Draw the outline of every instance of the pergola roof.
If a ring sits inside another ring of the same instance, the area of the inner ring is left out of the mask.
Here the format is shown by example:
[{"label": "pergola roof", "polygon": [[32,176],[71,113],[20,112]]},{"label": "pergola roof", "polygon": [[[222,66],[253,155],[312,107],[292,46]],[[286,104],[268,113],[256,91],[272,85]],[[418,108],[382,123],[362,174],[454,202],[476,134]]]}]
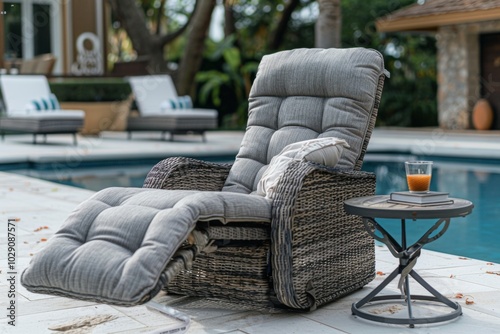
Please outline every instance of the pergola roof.
[{"label": "pergola roof", "polygon": [[440,26],[483,21],[496,20],[500,19],[500,1],[496,0],[428,0],[421,4],[416,3],[403,8],[383,17],[379,18],[376,22],[377,30],[381,32],[400,31],[409,31],[436,30]]}]

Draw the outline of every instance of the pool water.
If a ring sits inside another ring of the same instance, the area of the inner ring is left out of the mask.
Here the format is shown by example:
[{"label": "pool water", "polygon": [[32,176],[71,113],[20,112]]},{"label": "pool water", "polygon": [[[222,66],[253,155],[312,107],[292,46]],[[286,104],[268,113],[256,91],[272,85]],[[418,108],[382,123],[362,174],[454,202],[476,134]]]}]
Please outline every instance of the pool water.
[{"label": "pool water", "polygon": [[[434,160],[431,190],[449,192],[451,197],[468,199],[474,203],[473,213],[466,217],[453,218],[447,232],[439,239],[425,246],[425,248],[446,253],[500,263],[500,206],[498,197],[500,186],[500,161],[484,160],[466,160],[387,154],[366,154],[363,170],[375,173],[377,177],[376,194],[389,194],[390,192],[407,190],[404,167],[404,160]],[[53,164],[35,168],[19,169],[10,171],[51,181],[97,191],[110,186],[141,187],[148,172],[157,161],[148,161],[141,164],[127,162],[110,162],[106,167],[99,164],[92,166],[78,166],[78,168],[55,168]],[[434,224],[436,220],[420,220],[416,221],[407,221],[407,234],[409,243],[415,242],[425,231]],[[400,238],[400,220],[386,220],[377,220],[396,237]],[[205,159],[218,162],[231,162],[225,157],[221,159]]]},{"label": "pool water", "polygon": [[[377,175],[376,194],[388,194],[394,191],[404,191],[408,189],[405,177],[404,160],[434,160],[432,175],[431,190],[449,192],[451,197],[467,199],[474,203],[473,213],[465,217],[452,218],[451,223],[446,233],[439,239],[425,246],[425,248],[446,253],[500,263],[500,244],[498,240],[500,235],[500,202],[498,197],[500,186],[500,161],[461,160],[429,157],[382,155],[371,154],[366,156],[363,170],[373,172]],[[409,243],[413,243],[437,221],[435,220],[407,221],[407,234]],[[385,229],[390,230],[391,234],[400,238],[400,221],[392,219],[377,219]]]}]

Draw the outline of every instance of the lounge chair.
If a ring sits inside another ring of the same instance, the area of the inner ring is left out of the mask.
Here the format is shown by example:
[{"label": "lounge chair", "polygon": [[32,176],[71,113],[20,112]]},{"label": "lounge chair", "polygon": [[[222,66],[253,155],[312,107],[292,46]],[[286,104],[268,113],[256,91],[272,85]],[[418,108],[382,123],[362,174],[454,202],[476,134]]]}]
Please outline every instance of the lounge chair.
[{"label": "lounge chair", "polygon": [[157,164],[149,173],[142,188],[107,188],[79,205],[42,251],[34,256],[29,266],[22,274],[21,283],[30,291],[127,306],[145,303],[166,287],[168,292],[222,299],[258,306],[275,306],[309,310],[361,288],[375,277],[374,241],[365,231],[360,217],[346,215],[343,208],[343,201],[352,197],[373,195],[375,190],[375,174],[359,171],[374,126],[385,76],[384,62],[380,52],[362,48],[347,49],[300,49],[281,52],[263,57],[250,93],[248,126],[234,165],[218,164],[186,158],[169,158]]},{"label": "lounge chair", "polygon": [[76,134],[83,125],[85,115],[83,111],[75,110],[60,110],[58,101],[51,93],[47,78],[42,75],[0,75],[0,89],[5,109],[5,113],[4,117],[0,118],[0,131],[3,140],[6,131],[33,133],[33,143],[36,144],[37,134],[43,134],[46,140],[46,134],[68,133],[72,134],[74,145],[78,144]]},{"label": "lounge chair", "polygon": [[216,129],[218,124],[218,114],[216,110],[209,109],[177,108],[169,108],[170,102],[176,103],[179,98],[172,80],[170,76],[166,75],[150,75],[144,76],[128,77],[140,115],[140,117],[129,117],[127,129],[130,138],[133,131],[160,131],[164,134],[170,132],[170,140],[172,140],[175,134],[195,133],[202,135],[203,141],[205,141],[205,131],[208,130]]}]

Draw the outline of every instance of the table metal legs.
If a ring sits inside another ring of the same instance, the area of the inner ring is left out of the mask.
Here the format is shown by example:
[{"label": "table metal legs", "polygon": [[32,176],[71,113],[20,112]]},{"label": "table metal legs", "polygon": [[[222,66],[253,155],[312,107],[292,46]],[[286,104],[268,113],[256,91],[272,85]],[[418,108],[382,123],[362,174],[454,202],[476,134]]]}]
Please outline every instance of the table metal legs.
[{"label": "table metal legs", "polygon": [[[412,328],[417,324],[423,324],[440,322],[454,319],[462,314],[461,306],[445,297],[433,288],[419,275],[412,269],[421,253],[421,248],[426,244],[435,240],[442,236],[446,231],[450,223],[450,219],[441,219],[434,224],[417,242],[408,247],[406,244],[406,227],[404,218],[401,222],[402,224],[402,240],[401,245],[381,226],[372,218],[364,217],[363,222],[367,231],[373,238],[386,244],[393,255],[399,259],[400,264],[384,281],[365,297],[358,302],[352,304],[352,314],[368,320],[386,323],[397,324],[407,324]],[[361,309],[366,303],[383,301],[388,302],[399,302],[404,300],[407,306],[408,314],[408,318],[397,318],[378,315],[370,313]],[[412,302],[416,300],[421,300],[435,302],[443,304],[451,308],[452,312],[438,316],[417,318],[413,317]],[[389,283],[395,279],[399,275],[401,276],[397,287],[401,290],[401,295],[391,295],[377,296]],[[409,276],[411,276],[418,283],[428,291],[433,296],[419,295],[411,295],[410,291]],[[442,228],[434,236],[430,237],[438,228]],[[376,232],[380,232],[381,236],[377,235]]]}]

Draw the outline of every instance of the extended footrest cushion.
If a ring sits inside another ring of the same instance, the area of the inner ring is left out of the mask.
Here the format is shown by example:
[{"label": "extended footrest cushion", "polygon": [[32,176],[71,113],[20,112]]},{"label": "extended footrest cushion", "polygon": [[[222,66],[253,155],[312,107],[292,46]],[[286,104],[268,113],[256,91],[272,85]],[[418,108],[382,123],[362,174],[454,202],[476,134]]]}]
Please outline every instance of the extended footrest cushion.
[{"label": "extended footrest cushion", "polygon": [[271,220],[271,201],[260,196],[226,192],[205,192],[181,190],[167,190],[136,188],[109,188],[99,192],[78,206],[70,215],[61,229],[50,239],[45,248],[34,256],[29,266],[22,274],[21,282],[29,291],[56,295],[111,304],[131,306],[144,303],[154,297],[167,283],[163,272],[175,252],[186,239],[198,221],[220,220],[224,223],[239,221],[251,221],[266,222]]}]

